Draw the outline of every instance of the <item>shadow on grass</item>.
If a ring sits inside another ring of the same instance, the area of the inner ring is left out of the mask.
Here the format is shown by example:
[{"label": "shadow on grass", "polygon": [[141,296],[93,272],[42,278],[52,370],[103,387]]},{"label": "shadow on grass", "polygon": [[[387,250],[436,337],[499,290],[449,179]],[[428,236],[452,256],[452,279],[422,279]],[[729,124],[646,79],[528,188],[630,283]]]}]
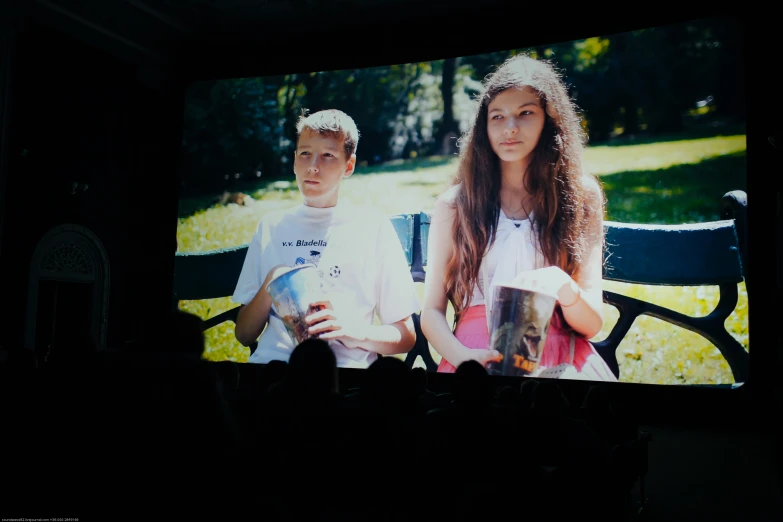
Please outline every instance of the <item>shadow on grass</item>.
[{"label": "shadow on grass", "polygon": [[208,209],[214,205],[219,196],[195,196],[180,198],[178,205],[178,213],[177,217],[180,219],[189,217],[201,211]]},{"label": "shadow on grass", "polygon": [[[719,208],[721,196],[732,190],[747,190],[747,178],[746,153],[743,151],[706,160],[696,164],[680,165],[658,170],[628,171],[605,175],[600,177],[607,199],[607,219],[618,222],[671,224],[702,222],[720,219]],[[383,165],[358,169],[356,174],[367,175],[431,168],[449,164],[454,159],[449,157],[434,157],[388,163]],[[183,218],[212,207],[219,196],[181,199],[179,206],[178,217]],[[291,192],[297,190],[292,178],[283,180],[271,180],[236,189],[253,194],[259,191]],[[441,182],[417,181],[404,182],[404,186],[429,187]]]},{"label": "shadow on grass", "polygon": [[[413,171],[444,166],[450,164],[457,157],[439,156],[432,157],[391,161],[380,165],[357,167],[353,176],[360,176],[407,171]],[[280,192],[297,191],[293,172],[290,177],[271,179],[264,181],[257,181],[236,185],[228,191],[233,192],[241,192],[253,195],[261,191],[266,192],[271,191]],[[186,218],[200,212],[208,209],[215,205],[223,193],[219,192],[212,195],[196,196],[180,198],[178,206],[178,218]],[[422,182],[409,182],[405,186],[434,186],[438,183]]]},{"label": "shadow on grass", "polygon": [[405,182],[400,184],[401,187],[443,187],[443,182],[439,180],[437,181],[420,181],[415,181]]},{"label": "shadow on grass", "polygon": [[720,200],[725,193],[734,190],[747,190],[747,176],[746,153],[743,151],[703,161],[697,164],[679,165],[664,169],[648,171],[629,171],[606,175],[599,177],[607,198],[607,219],[611,221],[635,223],[673,224],[703,222],[720,219]]},{"label": "shadow on grass", "polygon": [[422,158],[399,160],[394,160],[377,165],[369,166],[357,166],[354,176],[359,175],[361,176],[402,171],[412,171],[443,166],[448,165],[458,157],[456,156],[429,156],[431,157]]},{"label": "shadow on grass", "polygon": [[732,124],[700,125],[679,133],[653,134],[642,133],[630,135],[622,135],[616,138],[599,142],[589,142],[589,147],[619,147],[658,143],[673,142],[687,140],[744,135],[746,134],[746,125],[738,123],[730,123]]}]

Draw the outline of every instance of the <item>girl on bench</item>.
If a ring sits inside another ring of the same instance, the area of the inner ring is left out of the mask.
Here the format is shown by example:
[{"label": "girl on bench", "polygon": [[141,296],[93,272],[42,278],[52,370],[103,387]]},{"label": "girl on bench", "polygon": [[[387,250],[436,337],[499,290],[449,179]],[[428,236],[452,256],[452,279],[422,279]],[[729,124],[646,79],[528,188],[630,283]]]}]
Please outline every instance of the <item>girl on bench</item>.
[{"label": "girl on bench", "polygon": [[[460,142],[460,161],[452,187],[439,197],[434,207],[428,241],[428,263],[421,323],[425,335],[442,358],[438,372],[453,372],[462,362],[472,359],[484,364],[499,360],[499,353],[489,349],[488,314],[494,285],[513,283],[533,285],[558,296],[540,366],[545,370],[563,365],[563,378],[614,381],[618,380],[588,340],[602,330],[602,286],[604,194],[595,177],[584,171],[582,159],[585,137],[576,110],[559,75],[550,64],[521,55],[509,59],[486,79],[472,126]],[[453,331],[446,319],[447,302],[454,306],[456,327]]]}]

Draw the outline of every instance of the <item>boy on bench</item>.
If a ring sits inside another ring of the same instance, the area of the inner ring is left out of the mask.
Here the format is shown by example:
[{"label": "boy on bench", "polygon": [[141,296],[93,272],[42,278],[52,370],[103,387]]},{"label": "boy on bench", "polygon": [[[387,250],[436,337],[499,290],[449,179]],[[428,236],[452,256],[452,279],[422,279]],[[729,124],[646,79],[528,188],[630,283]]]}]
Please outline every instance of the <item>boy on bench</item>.
[{"label": "boy on bench", "polygon": [[[324,110],[298,120],[294,168],[297,185],[305,204],[289,209],[268,212],[260,221],[249,247],[232,300],[241,304],[235,330],[236,339],[247,347],[259,338],[257,347],[249,362],[266,363],[272,360],[288,360],[294,347],[283,322],[272,312],[272,299],[265,287],[280,269],[306,263],[315,263],[326,290],[326,301],[319,303],[326,307],[306,318],[310,333],[328,341],[335,354],[338,367],[367,368],[379,355],[407,353],[415,344],[415,331],[411,316],[420,310],[420,304],[403,251],[389,218],[376,211],[353,208],[338,203],[340,183],[354,172],[359,132],[352,118],[339,110]],[[381,324],[373,325],[376,312]]]}]

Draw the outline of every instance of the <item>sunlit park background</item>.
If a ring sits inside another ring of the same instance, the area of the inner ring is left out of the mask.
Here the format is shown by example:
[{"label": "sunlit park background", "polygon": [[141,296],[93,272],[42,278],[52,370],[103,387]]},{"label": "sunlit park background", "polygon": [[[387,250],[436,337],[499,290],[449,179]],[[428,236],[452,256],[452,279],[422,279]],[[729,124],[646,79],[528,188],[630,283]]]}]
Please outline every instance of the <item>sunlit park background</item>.
[{"label": "sunlit park background", "polygon": [[[184,157],[177,237],[179,252],[201,252],[249,243],[259,219],[268,211],[301,203],[291,170],[296,120],[302,109],[340,108],[352,115],[361,132],[356,174],[343,182],[339,200],[372,205],[390,215],[428,210],[456,172],[456,138],[467,127],[481,79],[508,56],[522,52],[555,62],[580,108],[589,139],[584,162],[600,178],[607,197],[607,220],[637,223],[695,223],[719,219],[720,196],[734,189],[746,190],[746,146],[738,29],[728,20],[706,20],[672,26],[477,56],[375,68],[198,83],[188,91],[183,141]],[[696,334],[649,317],[639,318],[616,351],[623,381],[674,384],[732,383],[733,378],[727,363],[715,346]],[[605,281],[604,288],[696,316],[706,316],[718,303],[718,287],[668,287],[633,285]],[[235,340],[231,321],[207,330],[207,359],[247,361],[250,351]],[[739,284],[739,304],[725,323],[730,333],[748,350],[748,309],[745,285]],[[237,305],[228,298],[180,302],[180,308],[207,319]],[[617,320],[617,310],[605,304],[606,326],[595,340],[603,339]]]}]

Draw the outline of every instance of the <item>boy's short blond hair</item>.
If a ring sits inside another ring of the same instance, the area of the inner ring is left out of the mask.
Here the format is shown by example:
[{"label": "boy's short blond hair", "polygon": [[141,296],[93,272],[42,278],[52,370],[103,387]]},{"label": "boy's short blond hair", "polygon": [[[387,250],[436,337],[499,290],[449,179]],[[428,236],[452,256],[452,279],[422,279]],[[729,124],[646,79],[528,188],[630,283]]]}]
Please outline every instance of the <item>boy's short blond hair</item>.
[{"label": "boy's short blond hair", "polygon": [[344,148],[346,155],[346,159],[350,159],[356,152],[359,138],[359,131],[353,119],[345,113],[339,110],[333,109],[328,109],[307,115],[307,110],[303,112],[296,124],[297,140],[304,130],[308,130],[322,134],[339,138],[344,139]]}]

